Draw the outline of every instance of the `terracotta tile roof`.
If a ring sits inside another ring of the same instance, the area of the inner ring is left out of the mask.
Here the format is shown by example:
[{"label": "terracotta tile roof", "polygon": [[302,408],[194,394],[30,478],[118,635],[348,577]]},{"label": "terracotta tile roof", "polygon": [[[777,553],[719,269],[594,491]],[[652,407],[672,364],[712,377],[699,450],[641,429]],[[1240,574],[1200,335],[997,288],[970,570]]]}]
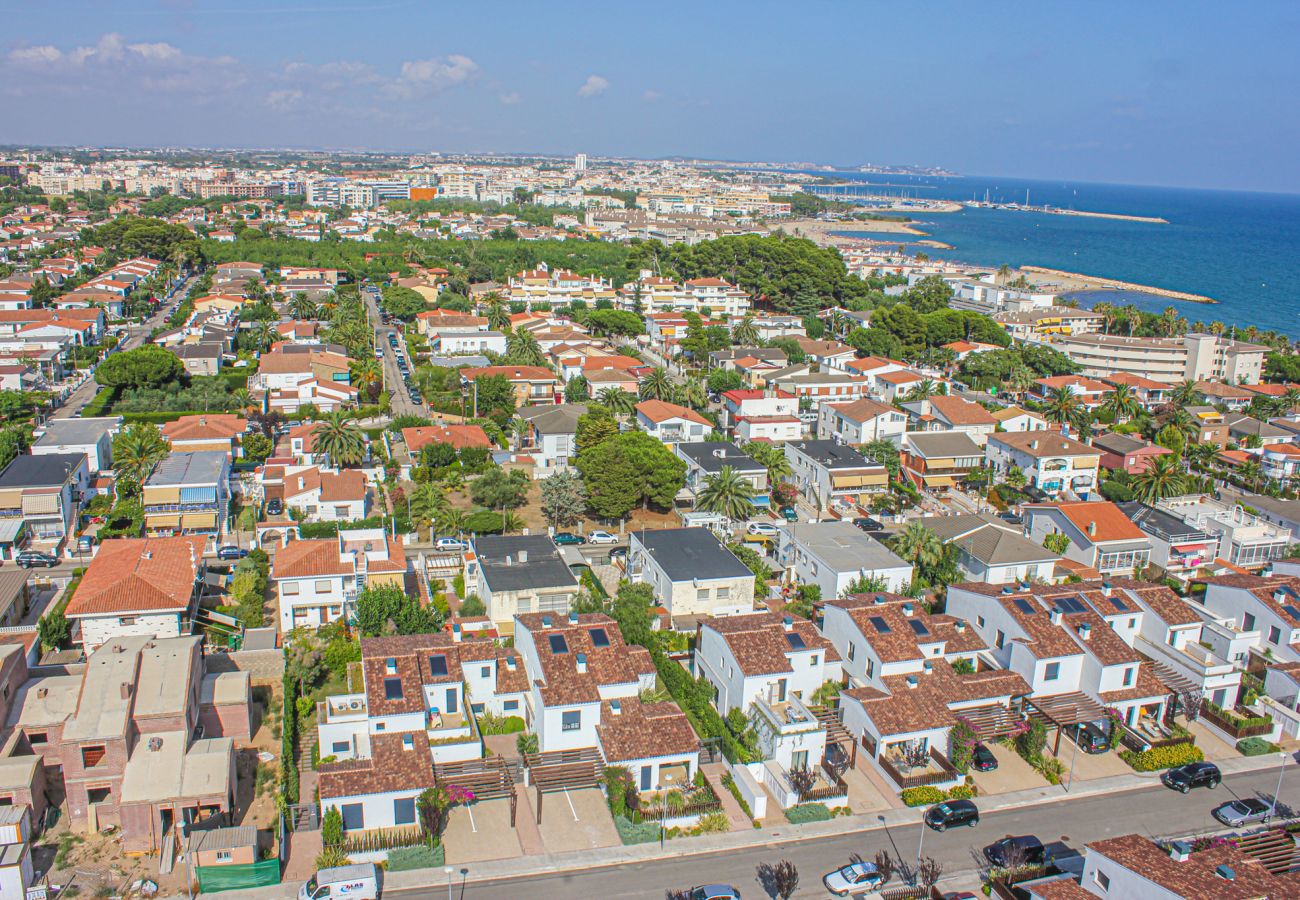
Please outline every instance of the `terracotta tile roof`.
[{"label": "terracotta tile roof", "polygon": [[458,449],[469,447],[492,448],[493,444],[483,428],[478,425],[452,424],[454,425],[435,425],[406,428],[402,429],[402,436],[410,453],[416,453],[425,446],[434,443],[447,443]]},{"label": "terracotta tile roof", "polygon": [[[370,736],[371,758],[321,764],[319,774],[319,790],[321,800],[403,791],[418,792],[434,785],[432,754],[425,733],[375,733]],[[405,749],[404,740],[410,738],[410,749]]]},{"label": "terracotta tile roof", "polygon": [[[1283,900],[1300,896],[1300,873],[1272,875],[1262,862],[1226,843],[1192,853],[1186,860],[1178,861],[1150,839],[1138,834],[1130,834],[1088,843],[1086,848],[1129,870],[1134,875],[1160,886],[1172,895],[1191,900]],[[1216,873],[1217,867],[1225,865],[1232,870],[1233,878],[1230,882]]]},{"label": "terracotta tile roof", "polygon": [[206,542],[203,536],[132,539],[113,539],[105,541],[92,561],[66,610],[66,615],[70,617],[157,611],[183,611],[189,606]]},{"label": "terracotta tile roof", "polygon": [[789,655],[793,652],[813,651],[822,653],[827,661],[838,661],[840,657],[831,644],[821,634],[813,623],[801,618],[792,616],[790,631],[803,639],[804,650],[794,651],[788,639],[783,617],[769,611],[743,615],[712,618],[702,623],[702,627],[716,631],[725,641],[742,672],[747,676],[789,673],[793,671]]},{"label": "terracotta tile roof", "polygon": [[[1057,508],[1068,520],[1094,543],[1145,539],[1145,534],[1111,501],[1082,501],[1050,504],[1025,504],[1025,508]],[[1089,532],[1095,525],[1095,533]]]},{"label": "terracotta tile roof", "polygon": [[934,396],[929,399],[930,406],[938,416],[955,426],[969,425],[974,426],[982,425],[995,426],[997,421],[984,407],[977,403],[953,396]]},{"label": "terracotta tile roof", "polygon": [[700,745],[699,739],[682,710],[673,702],[642,703],[637,697],[618,700],[620,712],[614,715],[611,701],[602,703],[601,724],[597,726],[598,738],[606,760],[611,764],[649,758],[672,756],[686,756],[698,753]]},{"label": "terracotta tile roof", "polygon": [[1098,698],[1104,703],[1111,705],[1118,703],[1151,698],[1157,698],[1167,695],[1172,692],[1172,687],[1163,684],[1160,680],[1149,668],[1144,662],[1138,669],[1134,685],[1130,687],[1111,691],[1098,691]]},{"label": "terracotta tile roof", "polygon": [[480,376],[502,375],[511,381],[544,381],[553,382],[558,380],[551,370],[540,366],[521,366],[499,365],[476,368],[465,368],[460,370],[462,379],[466,381],[471,381]]},{"label": "terracotta tile roof", "polygon": [[[923,652],[921,647],[939,644],[943,645],[943,654],[980,651],[988,648],[974,630],[953,616],[926,614],[916,600],[899,595],[883,593],[859,594],[826,601],[825,605],[845,610],[858,629],[863,639],[884,663],[933,658],[933,652]],[[872,619],[881,619],[887,630],[881,631]],[[910,615],[904,611],[909,604],[914,609]],[[916,630],[910,623],[916,623]]]},{"label": "terracotta tile roof", "polygon": [[931,662],[931,671],[882,678],[885,691],[869,688],[855,688],[842,692],[841,697],[860,703],[883,735],[905,734],[937,727],[950,727],[957,723],[960,710],[953,711],[951,704],[958,703],[968,706],[983,701],[990,703],[1028,694],[1031,688],[1019,674],[1006,670],[988,670],[966,675],[957,674],[943,658]]},{"label": "terracotta tile roof", "polygon": [[894,407],[867,398],[863,398],[858,400],[846,403],[830,404],[831,409],[843,417],[851,421],[862,423],[896,411]]},{"label": "terracotta tile roof", "polygon": [[334,539],[294,540],[277,551],[272,563],[270,578],[277,579],[345,575],[353,574],[352,561],[344,561],[341,556],[338,541]]},{"label": "terracotta tile roof", "polygon": [[[549,706],[600,702],[599,687],[635,684],[644,676],[654,675],[655,668],[646,648],[625,644],[615,619],[600,613],[579,615],[575,624],[566,616],[556,613],[530,613],[516,616],[516,631],[522,628],[531,634],[541,669],[538,685],[544,703]],[[608,646],[595,646],[591,632],[597,629],[604,630]],[[553,652],[550,639],[552,635],[564,637],[565,652]],[[586,672],[579,671],[579,653],[585,658]]]},{"label": "terracotta tile roof", "polygon": [[1135,595],[1169,626],[1177,625],[1194,624],[1202,621],[1187,603],[1166,585],[1149,584],[1145,585],[1139,582],[1123,585],[1123,590]]},{"label": "terracotta tile roof", "polygon": [[321,493],[321,503],[340,502],[361,500],[365,498],[367,489],[365,476],[358,470],[343,470],[337,473],[321,473],[320,479]]},{"label": "terracotta tile roof", "polygon": [[207,414],[198,416],[185,416],[162,425],[162,434],[168,441],[221,440],[229,440],[247,430],[248,422],[246,418],[231,414]]},{"label": "terracotta tile roof", "polygon": [[1030,431],[1028,432],[1006,432],[989,435],[988,440],[1039,459],[1047,457],[1076,457],[1099,456],[1100,450],[1081,441],[1063,437],[1060,433],[1052,431]]},{"label": "terracotta tile roof", "polygon": [[649,399],[636,404],[636,411],[652,422],[658,424],[671,419],[678,418],[707,426],[713,425],[700,414],[686,407],[656,399]]}]

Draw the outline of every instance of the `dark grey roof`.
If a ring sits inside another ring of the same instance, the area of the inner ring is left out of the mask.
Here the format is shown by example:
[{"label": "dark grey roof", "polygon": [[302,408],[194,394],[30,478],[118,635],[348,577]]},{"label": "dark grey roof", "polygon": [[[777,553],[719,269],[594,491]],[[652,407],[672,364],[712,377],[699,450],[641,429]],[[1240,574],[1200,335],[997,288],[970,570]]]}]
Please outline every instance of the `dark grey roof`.
[{"label": "dark grey roof", "polygon": [[70,473],[87,461],[84,453],[66,454],[21,455],[13,459],[0,474],[0,487],[41,487],[63,485],[68,478]]},{"label": "dark grey roof", "polygon": [[528,422],[541,434],[576,434],[578,419],[588,411],[586,404],[570,404],[566,403],[528,407],[517,411],[516,415]]},{"label": "dark grey roof", "polygon": [[1057,560],[1059,556],[1023,536],[1019,529],[988,514],[923,517],[920,522],[935,533],[946,543],[953,543],[972,557],[987,565],[1009,565]]},{"label": "dark grey roof", "polygon": [[749,569],[708,530],[703,528],[682,528],[635,532],[633,537],[643,545],[649,554],[673,581],[686,581],[694,578],[709,579],[746,576],[751,574]]},{"label": "dark grey roof", "polygon": [[791,541],[802,545],[811,553],[819,557],[822,562],[837,572],[865,571],[904,567],[909,565],[879,541],[847,522],[841,521],[827,521],[810,524],[793,524],[781,526]]},{"label": "dark grey roof", "polygon": [[765,467],[731,443],[723,441],[702,441],[675,444],[676,451],[704,471],[710,473],[718,473],[725,467],[729,466],[738,472],[758,472],[765,471]]},{"label": "dark grey roof", "polygon": [[223,353],[223,348],[220,344],[212,343],[200,343],[196,344],[187,344],[169,348],[173,354],[182,359],[219,359]]},{"label": "dark grey roof", "polygon": [[832,440],[807,440],[791,442],[787,445],[800,451],[824,467],[833,469],[842,468],[884,468],[878,464],[868,459],[852,447]]},{"label": "dark grey roof", "polygon": [[[534,535],[478,536],[473,543],[483,576],[492,591],[519,591],[531,588],[548,589],[560,587],[577,587],[577,579],[564,561],[549,535]],[[520,553],[526,556],[521,562]]]},{"label": "dark grey roof", "polygon": [[1171,540],[1184,541],[1215,540],[1214,536],[1189,524],[1181,518],[1167,511],[1146,505],[1138,501],[1129,501],[1116,504],[1120,511],[1144,532],[1160,538],[1167,542]]},{"label": "dark grey roof", "polygon": [[925,459],[983,457],[983,451],[965,431],[946,431],[942,432],[909,433],[905,439],[915,453]]},{"label": "dark grey roof", "polygon": [[1104,434],[1098,435],[1092,439],[1092,445],[1096,448],[1122,456],[1143,449],[1148,446],[1146,441],[1132,436],[1118,433],[1111,432]]}]

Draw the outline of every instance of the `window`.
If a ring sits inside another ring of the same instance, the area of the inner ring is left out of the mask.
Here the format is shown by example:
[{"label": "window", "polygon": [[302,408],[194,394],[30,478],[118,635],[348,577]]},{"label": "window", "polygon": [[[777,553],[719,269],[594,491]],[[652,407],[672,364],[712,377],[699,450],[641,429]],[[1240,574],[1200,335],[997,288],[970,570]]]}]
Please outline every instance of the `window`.
[{"label": "window", "polygon": [[581,711],[566,711],[562,712],[562,731],[576,731],[581,729]]},{"label": "window", "polygon": [[589,630],[589,634],[593,648],[606,648],[610,646],[610,641],[607,633],[604,628],[594,628]]},{"label": "window", "polygon": [[510,712],[517,711],[519,707],[519,700],[508,700],[503,702],[503,711]]},{"label": "window", "polygon": [[491,677],[491,666],[481,666],[480,678],[487,679]]},{"label": "window", "polygon": [[119,626],[133,626],[136,622],[136,616],[126,616],[124,617],[119,617]]},{"label": "window", "polygon": [[995,633],[995,648],[1000,650],[1004,648],[1005,644],[1005,633],[998,629]]},{"label": "window", "polygon": [[1049,681],[1054,681],[1058,679],[1060,672],[1060,662],[1050,662],[1045,665],[1044,674],[1044,680]]},{"label": "window", "polygon": [[869,678],[873,676],[874,668],[874,662],[872,659],[868,658],[866,662],[865,671],[866,676]]},{"label": "window", "polygon": [[1254,631],[1256,620],[1254,615],[1246,612],[1243,616],[1243,631]]},{"label": "window", "polygon": [[1280,643],[1281,635],[1280,629],[1276,626],[1270,626],[1268,636],[1268,641],[1270,644],[1277,645]]},{"label": "window", "polygon": [[331,752],[336,755],[342,753],[346,753],[350,752],[351,746],[349,741],[335,741],[331,743]]},{"label": "window", "polygon": [[331,590],[331,581],[327,580],[317,580],[314,584],[314,590],[317,594],[324,593],[329,593]]},{"label": "window", "polygon": [[847,658],[851,661],[855,660],[856,652],[856,648],[854,644],[850,642],[847,648]]},{"label": "window", "polygon": [[1099,870],[1094,873],[1094,881],[1102,891],[1107,891],[1110,885],[1110,879],[1106,874]]},{"label": "window", "polygon": [[443,654],[436,654],[429,657],[429,665],[431,676],[438,677],[448,675],[448,671],[447,657]]},{"label": "window", "polygon": [[335,518],[345,520],[350,519],[350,511],[348,506],[334,506],[334,514]]},{"label": "window", "polygon": [[300,590],[299,584],[295,582],[283,582],[280,587],[280,591],[282,595],[295,596],[299,594]]},{"label": "window", "polygon": [[1129,687],[1133,685],[1135,674],[1135,670],[1133,667],[1125,668],[1123,679],[1123,687]]},{"label": "window", "polygon": [[982,616],[977,616],[976,623],[979,628],[984,628],[986,624],[986,619]]},{"label": "window", "polygon": [[345,830],[359,830],[364,828],[364,809],[362,803],[355,803],[351,804],[343,804],[340,808],[343,820],[343,825]]},{"label": "window", "polygon": [[230,862],[232,858],[231,850],[220,850],[216,852],[216,861],[220,863],[223,862]]},{"label": "window", "polygon": [[819,656],[815,654],[810,658],[810,666],[815,667],[819,664]]},{"label": "window", "polygon": [[82,764],[84,768],[92,768],[99,765],[106,755],[106,748],[102,745],[95,746],[85,746],[81,748]]},{"label": "window", "polygon": [[702,602],[707,602],[710,597],[710,589],[707,588],[697,589],[697,601]]},{"label": "window", "polygon": [[48,734],[45,732],[27,732],[26,736],[30,744],[34,745],[43,745],[48,743]]},{"label": "window", "polygon": [[398,700],[403,699],[404,695],[402,683],[401,679],[397,677],[384,678],[384,684],[385,698],[388,700]]},{"label": "window", "polygon": [[394,825],[409,825],[415,823],[415,798],[404,798],[402,799],[395,799],[393,804],[394,810]]},{"label": "window", "polygon": [[377,722],[374,727],[376,732],[384,732],[386,729],[386,723],[382,722]]},{"label": "window", "polygon": [[558,655],[568,653],[568,647],[566,638],[561,634],[550,634],[548,638],[549,645],[552,653]]},{"label": "window", "polygon": [[720,601],[727,600],[729,599],[730,589],[729,587],[718,587],[716,590],[716,599]]}]

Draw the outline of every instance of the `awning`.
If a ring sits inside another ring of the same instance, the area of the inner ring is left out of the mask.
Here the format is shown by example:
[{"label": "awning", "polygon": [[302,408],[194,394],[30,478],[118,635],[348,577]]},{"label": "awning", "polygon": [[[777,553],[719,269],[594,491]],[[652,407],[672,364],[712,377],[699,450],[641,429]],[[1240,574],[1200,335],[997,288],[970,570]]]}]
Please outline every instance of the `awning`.
[{"label": "awning", "polygon": [[20,518],[18,519],[8,519],[0,520],[0,544],[11,544],[16,543],[22,534],[24,526],[24,520]]},{"label": "awning", "polygon": [[951,487],[955,486],[955,479],[949,475],[925,475],[923,478],[925,487]]},{"label": "awning", "polygon": [[216,512],[210,513],[188,513],[183,515],[181,519],[181,524],[186,528],[211,528],[215,527],[216,521]]},{"label": "awning", "polygon": [[147,514],[145,524],[147,529],[175,528],[179,527],[181,518],[179,514],[160,514]]}]

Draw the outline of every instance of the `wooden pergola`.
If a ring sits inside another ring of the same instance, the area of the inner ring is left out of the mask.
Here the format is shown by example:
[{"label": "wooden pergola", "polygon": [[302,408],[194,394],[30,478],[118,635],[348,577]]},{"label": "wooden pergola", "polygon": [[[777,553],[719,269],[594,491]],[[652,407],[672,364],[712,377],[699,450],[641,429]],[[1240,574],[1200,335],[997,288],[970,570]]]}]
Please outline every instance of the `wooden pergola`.
[{"label": "wooden pergola", "polygon": [[517,798],[515,787],[515,776],[509,764],[501,756],[492,756],[487,758],[447,763],[435,763],[434,770],[435,781],[469,790],[474,794],[475,801],[498,799],[508,799],[510,804],[510,820],[512,827],[516,824]]},{"label": "wooden pergola", "polygon": [[986,743],[1019,731],[1024,720],[1023,715],[1015,708],[995,703],[982,706],[954,710],[954,714],[969,724],[979,741]]},{"label": "wooden pergola", "polygon": [[1082,692],[1072,692],[1064,694],[1037,697],[1025,696],[1022,701],[1028,708],[1028,718],[1042,720],[1047,726],[1056,728],[1056,736],[1053,749],[1053,755],[1059,755],[1059,747],[1063,729],[1073,725],[1100,720],[1106,717],[1105,710],[1098,702]]},{"label": "wooden pergola", "polygon": [[827,746],[836,745],[849,760],[849,768],[856,767],[858,743],[844,725],[841,718],[841,712],[838,708],[816,707],[811,710],[826,732],[827,738]]},{"label": "wooden pergola", "polygon": [[545,793],[594,788],[600,785],[603,761],[595,748],[581,749],[530,754],[525,754],[523,760],[528,772],[529,782],[537,789],[537,823],[541,824],[543,801]]}]

